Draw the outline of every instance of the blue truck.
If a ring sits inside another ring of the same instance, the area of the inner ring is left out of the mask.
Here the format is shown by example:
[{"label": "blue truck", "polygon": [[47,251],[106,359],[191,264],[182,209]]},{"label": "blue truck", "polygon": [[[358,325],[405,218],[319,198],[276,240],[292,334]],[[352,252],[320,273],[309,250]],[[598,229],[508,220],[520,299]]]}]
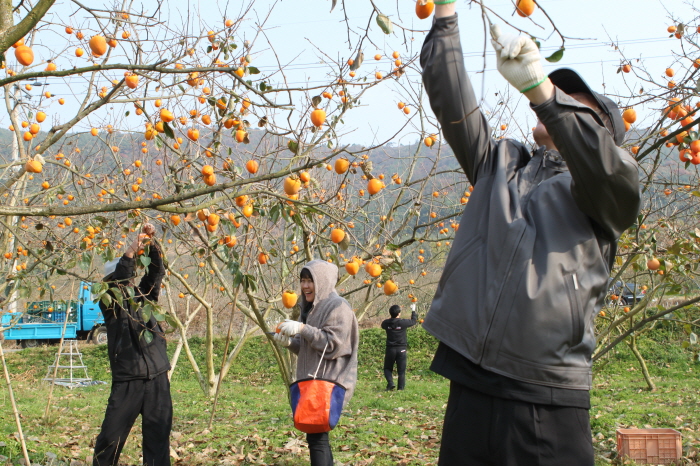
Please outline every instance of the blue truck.
[{"label": "blue truck", "polygon": [[[7,313],[3,314],[0,320],[0,324],[4,330],[4,340],[17,340],[23,348],[34,347],[45,342],[60,341],[65,323],[65,339],[85,339],[97,344],[103,344],[107,342],[107,331],[98,303],[93,302],[90,283],[81,282],[77,300],[67,301],[49,301],[27,302],[24,312]],[[68,314],[68,323],[65,322]]]}]

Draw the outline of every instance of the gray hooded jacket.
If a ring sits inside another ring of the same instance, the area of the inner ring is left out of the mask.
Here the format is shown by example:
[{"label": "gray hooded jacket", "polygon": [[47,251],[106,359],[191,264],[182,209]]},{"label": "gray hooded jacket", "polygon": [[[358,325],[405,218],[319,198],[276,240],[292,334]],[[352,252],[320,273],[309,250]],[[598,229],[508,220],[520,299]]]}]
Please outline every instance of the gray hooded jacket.
[{"label": "gray hooded jacket", "polygon": [[[296,380],[312,377],[316,371],[325,348],[325,353],[316,377],[333,381],[342,385],[346,390],[344,405],[352,398],[357,380],[357,356],[359,340],[359,333],[357,319],[348,302],[337,294],[335,287],[338,275],[338,268],[334,264],[321,260],[312,260],[303,267],[310,272],[314,282],[315,292],[313,307],[307,316],[307,320],[300,334],[292,339],[289,349],[298,355]],[[301,293],[300,304],[303,310],[307,303],[303,293]]]},{"label": "gray hooded jacket", "polygon": [[553,387],[587,390],[591,387],[591,354],[595,347],[594,319],[602,304],[618,238],[635,220],[639,210],[640,193],[636,160],[618,147],[593,110],[557,89],[552,99],[533,108],[560,152],[538,149],[533,153],[522,143],[511,139],[492,140],[489,126],[481,111],[464,66],[456,16],[436,19],[422,49],[423,82],[445,137],[474,189],[463,215],[423,328],[448,346],[484,369],[521,381]]}]

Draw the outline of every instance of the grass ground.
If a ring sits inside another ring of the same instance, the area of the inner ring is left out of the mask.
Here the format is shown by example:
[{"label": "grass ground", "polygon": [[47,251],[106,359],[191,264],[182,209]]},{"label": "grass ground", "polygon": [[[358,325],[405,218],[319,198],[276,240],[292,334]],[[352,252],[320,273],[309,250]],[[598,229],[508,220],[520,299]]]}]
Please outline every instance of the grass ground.
[{"label": "grass ground", "polygon": [[[281,383],[267,343],[261,339],[253,339],[247,346],[223,386],[213,428],[207,431],[211,402],[199,388],[183,358],[171,380],[175,414],[172,436],[172,448],[178,465],[272,464],[287,466],[309,464],[303,435],[293,429],[285,390]],[[331,437],[336,463],[347,465],[435,465],[439,449],[441,426],[448,389],[447,381],[427,370],[436,344],[420,327],[409,332],[409,373],[407,390],[403,392],[383,392],[385,384],[381,370],[383,351],[383,332],[375,329],[363,331],[359,359],[359,380],[354,398]],[[667,335],[659,335],[660,341],[645,340],[639,344],[658,389],[652,393],[644,390],[645,384],[633,356],[623,347],[600,367],[592,394],[591,420],[598,466],[615,461],[615,429],[622,427],[674,427],[683,433],[684,455],[694,458],[700,448],[700,377],[700,365],[693,364],[678,344],[669,342]],[[45,347],[6,354],[32,460],[42,464],[82,464],[92,455],[92,445],[100,427],[109,393],[109,385],[99,385],[71,390],[56,386],[52,406],[53,415],[49,426],[41,422],[49,387],[41,382],[57,347]],[[20,464],[20,455],[10,403],[4,383],[0,395],[0,456],[0,464]],[[82,346],[91,377],[109,382],[106,347]],[[129,465],[139,464],[141,428],[136,424],[122,456],[122,463]]]}]

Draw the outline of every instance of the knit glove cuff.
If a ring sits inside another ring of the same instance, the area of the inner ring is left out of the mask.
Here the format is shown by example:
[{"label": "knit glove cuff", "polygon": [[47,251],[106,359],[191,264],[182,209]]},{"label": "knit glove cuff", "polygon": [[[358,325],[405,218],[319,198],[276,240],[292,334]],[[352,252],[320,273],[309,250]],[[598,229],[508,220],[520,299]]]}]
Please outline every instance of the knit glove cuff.
[{"label": "knit glove cuff", "polygon": [[279,324],[280,333],[288,337],[292,337],[300,333],[304,326],[304,324],[300,322],[292,320],[287,319]]},{"label": "knit glove cuff", "polygon": [[494,24],[491,28],[492,42],[497,58],[497,69],[510,84],[521,92],[526,92],[536,87],[547,79],[542,67],[539,49],[530,37],[501,34],[499,26]]}]

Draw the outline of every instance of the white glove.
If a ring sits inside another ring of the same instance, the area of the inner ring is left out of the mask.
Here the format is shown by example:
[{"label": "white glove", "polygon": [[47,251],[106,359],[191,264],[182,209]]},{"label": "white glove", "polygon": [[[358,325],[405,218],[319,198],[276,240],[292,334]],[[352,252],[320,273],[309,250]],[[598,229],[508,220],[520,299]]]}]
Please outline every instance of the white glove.
[{"label": "white glove", "polygon": [[291,338],[282,334],[283,333],[275,333],[273,336],[273,340],[274,340],[279,344],[282,346],[287,347],[291,344]]},{"label": "white glove", "polygon": [[521,92],[525,92],[536,87],[546,79],[542,66],[539,50],[533,40],[528,36],[502,35],[498,25],[492,23],[491,28],[492,44],[497,54],[497,69],[506,80],[514,87]]},{"label": "white glove", "polygon": [[292,337],[300,333],[305,324],[297,321],[287,319],[279,324],[280,333],[288,337]]}]

